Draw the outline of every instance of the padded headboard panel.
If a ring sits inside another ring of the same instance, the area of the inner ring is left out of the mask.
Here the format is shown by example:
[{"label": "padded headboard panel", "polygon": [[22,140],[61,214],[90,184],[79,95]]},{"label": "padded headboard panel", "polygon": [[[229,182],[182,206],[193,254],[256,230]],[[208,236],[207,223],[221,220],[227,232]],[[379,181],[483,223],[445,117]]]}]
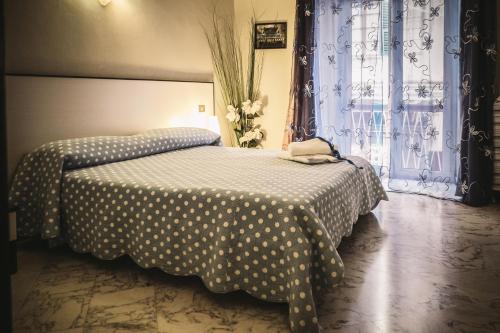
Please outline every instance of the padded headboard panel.
[{"label": "padded headboard panel", "polygon": [[204,104],[206,108],[205,114],[214,115],[213,82],[192,82],[116,79],[22,76],[8,75],[6,79],[6,92],[7,132],[9,177],[10,179],[21,156],[42,144],[54,140],[80,137],[106,135],[128,135],[154,128],[194,125],[189,123],[189,119],[195,119],[201,116],[198,111],[198,105]]}]

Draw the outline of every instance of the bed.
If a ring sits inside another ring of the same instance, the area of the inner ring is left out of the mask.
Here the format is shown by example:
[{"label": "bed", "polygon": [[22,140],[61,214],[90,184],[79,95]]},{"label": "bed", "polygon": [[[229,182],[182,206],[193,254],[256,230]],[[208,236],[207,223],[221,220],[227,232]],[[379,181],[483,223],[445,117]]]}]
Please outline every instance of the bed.
[{"label": "bed", "polygon": [[208,130],[191,128],[170,128],[149,131],[130,136],[96,137],[55,141],[41,146],[23,158],[16,171],[9,198],[11,209],[17,212],[18,234],[22,237],[41,235],[44,239],[64,241],[76,252],[89,253],[101,259],[110,260],[127,254],[143,268],[156,267],[170,274],[199,276],[210,291],[221,293],[242,290],[262,300],[289,303],[290,329],[294,332],[319,332],[319,326],[316,314],[315,298],[326,290],[337,286],[343,277],[343,263],[336,250],[342,238],[350,234],[358,217],[368,213],[382,200],[387,200],[386,194],[372,167],[364,159],[351,157],[356,167],[346,162],[309,166],[277,158],[277,151],[221,147],[219,135]]}]

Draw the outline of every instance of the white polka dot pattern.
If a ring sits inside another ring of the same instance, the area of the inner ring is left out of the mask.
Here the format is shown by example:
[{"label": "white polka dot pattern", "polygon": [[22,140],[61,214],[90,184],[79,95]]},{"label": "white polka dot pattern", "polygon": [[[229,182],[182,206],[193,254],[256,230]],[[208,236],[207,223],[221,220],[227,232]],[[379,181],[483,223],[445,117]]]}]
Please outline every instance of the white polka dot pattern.
[{"label": "white polka dot pattern", "polygon": [[[60,196],[64,238],[75,251],[91,253],[100,258],[111,259],[128,253],[141,267],[157,267],[171,274],[200,276],[208,288],[215,292],[226,292],[241,289],[260,299],[289,303],[291,329],[295,332],[318,332],[318,326],[314,296],[338,284],[343,277],[343,264],[336,250],[343,236],[348,235],[359,215],[366,214],[381,200],[388,198],[371,166],[364,159],[353,157],[353,161],[364,168],[359,170],[347,163],[329,164],[310,166],[279,159],[274,151],[251,150],[203,146],[64,172]],[[44,205],[37,214],[46,214]]]},{"label": "white polka dot pattern", "polygon": [[45,144],[25,156],[20,163],[17,168],[10,191],[9,200],[10,210],[17,210],[17,224],[19,236],[24,237],[35,235],[41,232],[42,237],[46,239],[58,237],[60,233],[60,190],[63,171],[73,169],[121,161],[183,148],[204,145],[221,145],[220,136],[213,132],[199,128],[168,128],[148,131],[134,136],[115,136],[80,138],[56,141]]}]

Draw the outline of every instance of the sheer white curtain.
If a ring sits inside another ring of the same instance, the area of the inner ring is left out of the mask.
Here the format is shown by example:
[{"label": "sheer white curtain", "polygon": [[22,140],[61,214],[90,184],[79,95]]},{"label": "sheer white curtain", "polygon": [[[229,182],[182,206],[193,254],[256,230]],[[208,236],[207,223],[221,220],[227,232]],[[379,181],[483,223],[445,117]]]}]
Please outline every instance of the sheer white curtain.
[{"label": "sheer white curtain", "polygon": [[316,49],[314,78],[317,134],[329,139],[339,146],[342,154],[363,156],[373,164],[389,190],[423,193],[439,197],[454,198],[457,183],[459,110],[459,3],[455,0],[316,0]]}]

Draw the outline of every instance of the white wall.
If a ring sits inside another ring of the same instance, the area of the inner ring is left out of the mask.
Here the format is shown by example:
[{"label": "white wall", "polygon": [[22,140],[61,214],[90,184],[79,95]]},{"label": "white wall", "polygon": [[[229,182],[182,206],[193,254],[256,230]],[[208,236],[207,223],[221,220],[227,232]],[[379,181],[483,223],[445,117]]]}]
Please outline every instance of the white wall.
[{"label": "white wall", "polygon": [[[210,18],[211,1],[203,0],[180,1],[176,0],[113,0],[107,7],[102,7],[97,0],[5,0],[6,35],[6,72],[50,74],[83,75],[181,79],[212,81],[212,68],[210,55],[201,25],[207,23]],[[216,0],[219,9],[226,14],[231,14],[233,10],[232,0]]]},{"label": "white wall", "polygon": [[[254,11],[259,21],[284,20],[288,22],[288,48],[261,51],[264,55],[264,67],[261,85],[261,92],[267,104],[260,122],[267,133],[264,148],[280,148],[282,140],[288,105],[291,74],[295,7],[295,0],[114,0],[106,7],[99,6],[98,0],[5,0],[6,33],[6,72],[37,74],[155,78],[179,80],[213,80],[213,70],[209,51],[201,25],[207,24],[214,3],[222,15],[229,17],[236,16],[235,25],[241,32],[242,46],[247,47],[248,39],[249,20]],[[216,88],[216,107],[220,122],[224,143],[229,144],[229,128],[225,116],[225,108]]]},{"label": "white wall", "polygon": [[[97,0],[5,0],[6,37],[6,72],[15,73],[134,78],[213,81],[213,73],[210,52],[204,36],[202,25],[208,25],[214,4],[221,15],[232,18],[234,13],[233,0],[114,0],[106,7],[102,7]],[[222,122],[222,133],[225,142],[228,134],[226,124]],[[216,98],[220,95],[216,89]]]},{"label": "white wall", "polygon": [[264,53],[264,65],[261,86],[261,93],[264,99],[267,103],[264,109],[264,116],[259,119],[267,134],[263,146],[266,148],[281,148],[288,107],[292,64],[292,53],[294,34],[295,6],[295,0],[234,0],[234,9],[235,25],[240,34],[241,46],[245,48],[243,54],[246,55],[246,48],[248,44],[248,37],[249,21],[254,12],[258,21],[288,21],[287,49],[257,50]]}]

